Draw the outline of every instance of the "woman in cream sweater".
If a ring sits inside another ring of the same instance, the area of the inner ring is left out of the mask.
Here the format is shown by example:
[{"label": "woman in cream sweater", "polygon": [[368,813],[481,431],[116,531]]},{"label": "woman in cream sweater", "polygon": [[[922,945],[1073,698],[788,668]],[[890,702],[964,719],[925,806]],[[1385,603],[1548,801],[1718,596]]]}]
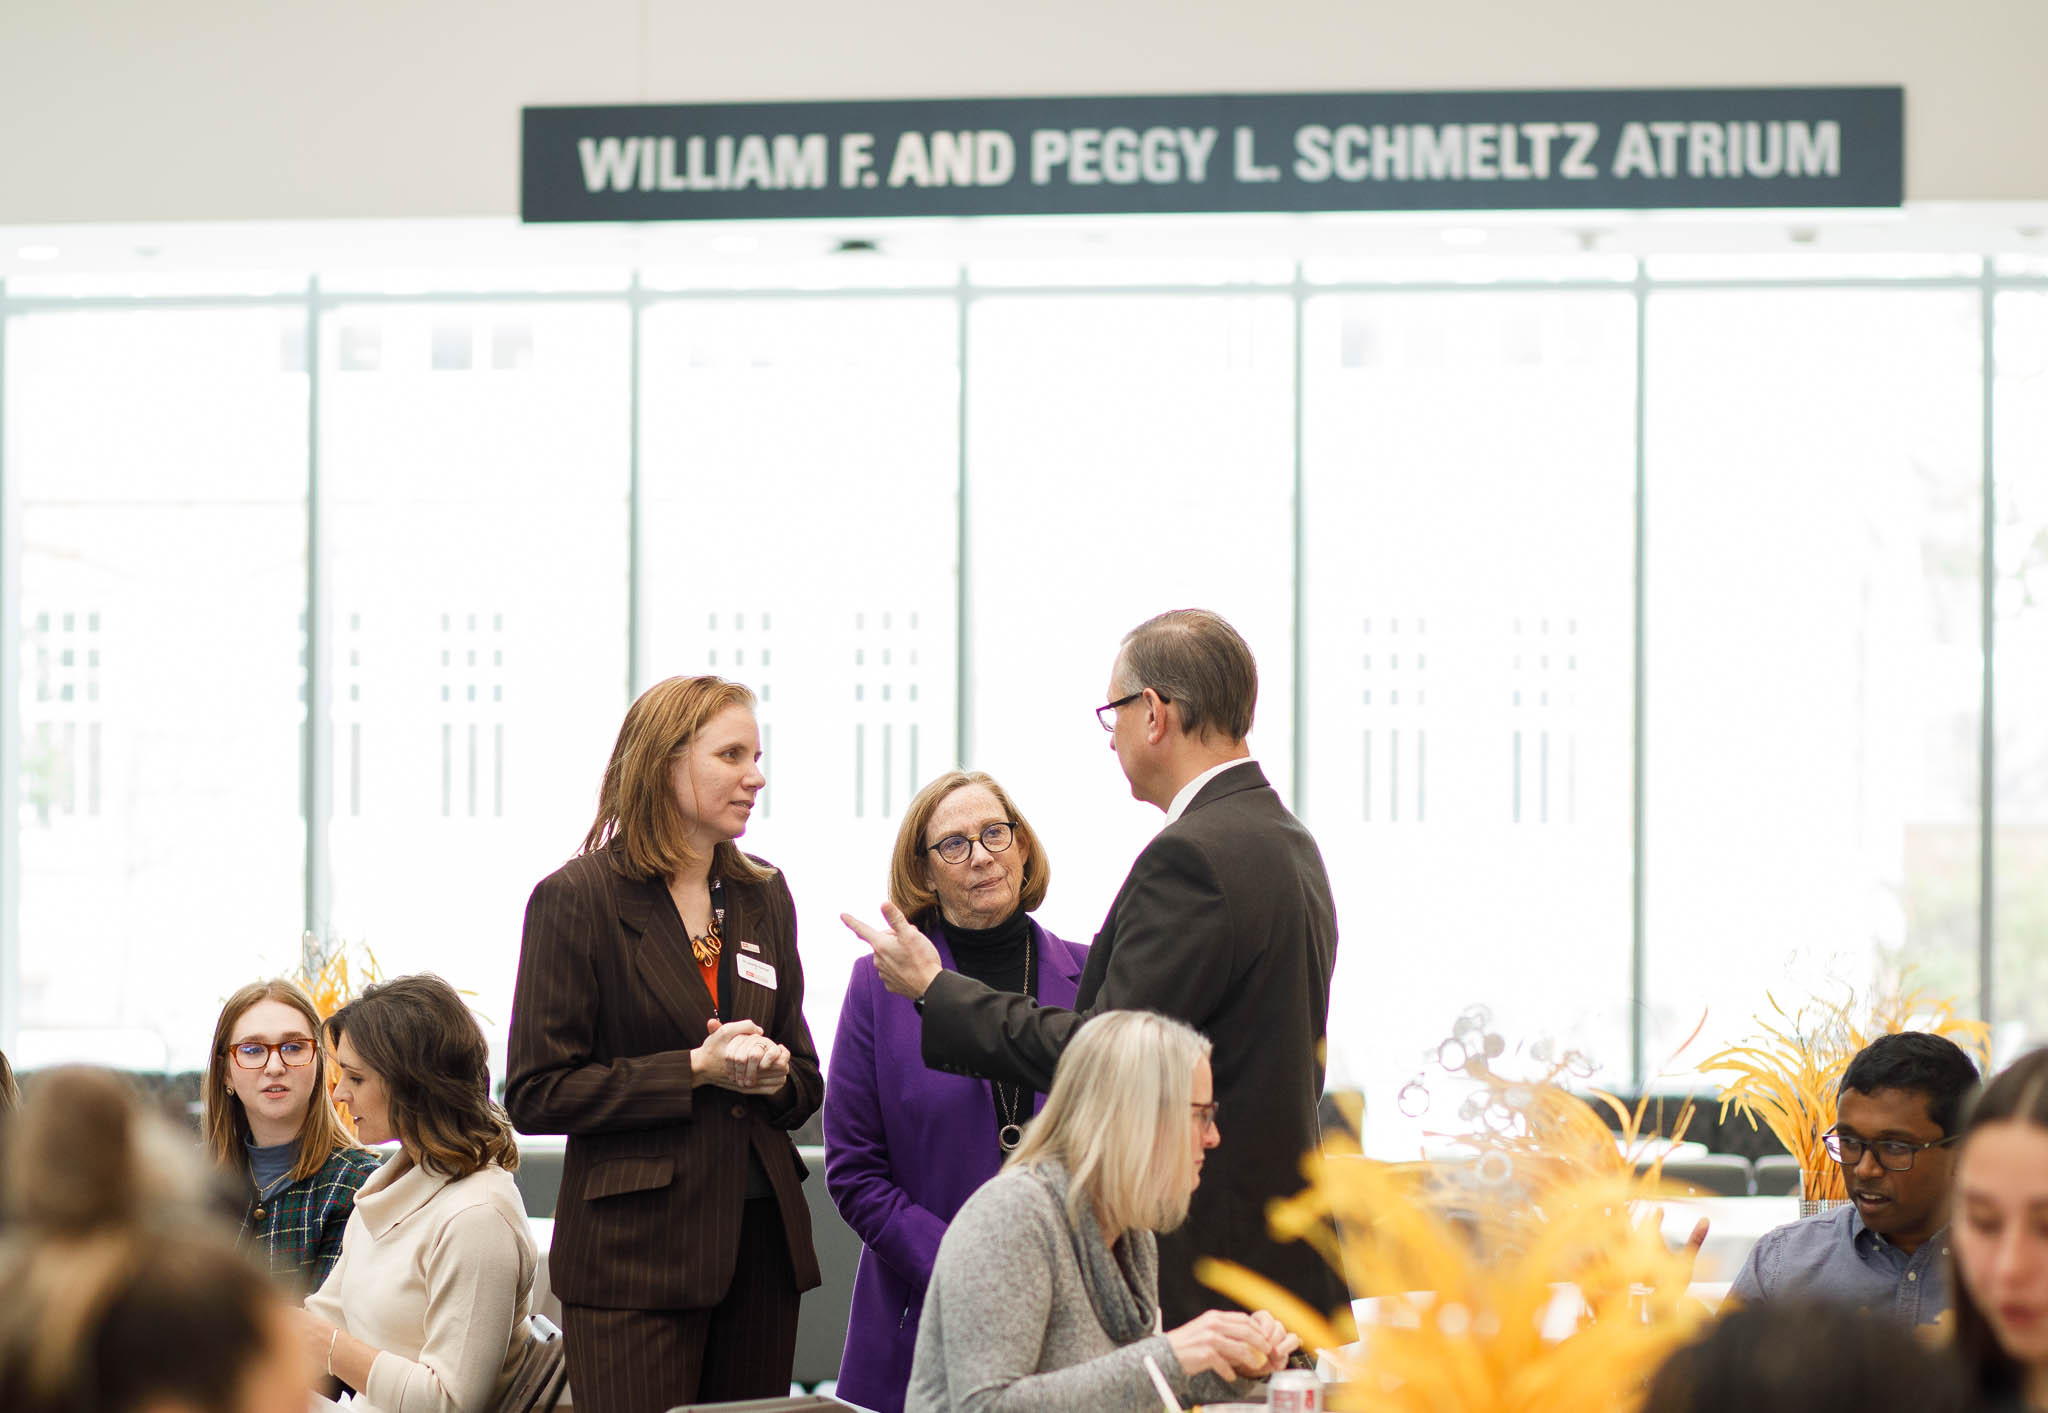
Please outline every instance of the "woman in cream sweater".
[{"label": "woman in cream sweater", "polygon": [[371,1145],[397,1139],[401,1149],[361,1188],[344,1234],[340,1257],[323,1286],[306,1301],[306,1338],[319,1366],[360,1394],[353,1407],[368,1413],[483,1413],[501,1397],[520,1361],[537,1261],[521,1199],[510,1172],[518,1163],[510,1122],[490,1097],[485,1038],[455,990],[439,977],[422,973],[371,987],[327,1022],[341,1076],[333,1097],[355,1115],[358,1139]]}]

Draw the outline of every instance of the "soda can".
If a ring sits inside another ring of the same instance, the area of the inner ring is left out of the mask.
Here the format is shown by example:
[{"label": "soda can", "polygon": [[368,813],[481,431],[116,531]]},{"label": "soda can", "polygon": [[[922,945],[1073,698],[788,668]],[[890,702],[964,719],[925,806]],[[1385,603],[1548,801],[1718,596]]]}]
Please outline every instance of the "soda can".
[{"label": "soda can", "polygon": [[1272,1375],[1268,1382],[1268,1407],[1272,1413],[1320,1413],[1322,1407],[1320,1379],[1310,1370],[1287,1369]]}]

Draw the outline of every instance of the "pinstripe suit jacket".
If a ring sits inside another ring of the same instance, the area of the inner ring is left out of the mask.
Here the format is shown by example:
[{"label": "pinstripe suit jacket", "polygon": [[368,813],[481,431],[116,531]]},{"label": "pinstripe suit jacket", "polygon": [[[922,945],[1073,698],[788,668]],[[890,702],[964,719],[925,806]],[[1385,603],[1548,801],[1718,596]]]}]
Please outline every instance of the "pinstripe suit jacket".
[{"label": "pinstripe suit jacket", "polygon": [[[765,1171],[779,1209],[799,1290],[821,1283],[801,1182],[806,1174],[789,1133],[817,1110],[823,1093],[819,1063],[802,1011],[802,977],[791,894],[779,873],[763,884],[725,883],[726,946],[720,974],[721,1016],[752,1020],[791,1053],[791,1081],[773,1097],[747,1096],[713,1085],[692,1089],[689,1051],[705,1039],[713,1006],[664,881],[627,879],[605,851],[576,858],[536,886],[527,910],[510,1027],[506,1108],[520,1131],[569,1134],[550,1258],[550,1287],[566,1303],[618,1309],[683,1309],[717,1305],[732,1281],[751,1151]],[[746,955],[774,968],[774,988],[736,976],[733,957]]]}]

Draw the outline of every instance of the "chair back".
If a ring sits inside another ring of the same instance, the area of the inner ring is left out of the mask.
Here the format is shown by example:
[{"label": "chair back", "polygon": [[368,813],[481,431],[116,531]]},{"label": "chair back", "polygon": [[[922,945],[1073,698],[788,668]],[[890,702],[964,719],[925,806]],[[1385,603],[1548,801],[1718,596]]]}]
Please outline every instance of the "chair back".
[{"label": "chair back", "polygon": [[526,1343],[514,1376],[505,1393],[491,1413],[552,1413],[566,1386],[566,1364],[561,1330],[544,1315],[530,1315],[523,1327]]}]

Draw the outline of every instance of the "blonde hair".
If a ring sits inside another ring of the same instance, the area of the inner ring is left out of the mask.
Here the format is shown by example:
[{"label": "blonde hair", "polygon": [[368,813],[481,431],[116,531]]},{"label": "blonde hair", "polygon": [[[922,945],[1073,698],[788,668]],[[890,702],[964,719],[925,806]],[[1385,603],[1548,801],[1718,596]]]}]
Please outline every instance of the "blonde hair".
[{"label": "blonde hair", "polygon": [[[671,784],[672,765],[717,714],[732,706],[753,710],[755,697],[746,686],[709,675],[668,678],[647,689],[628,709],[600,786],[598,811],[579,852],[587,854],[611,847],[620,872],[638,879],[670,878],[698,861],[689,846],[689,830]],[[744,854],[728,839],[713,847],[713,872],[756,884],[774,876],[774,870]]]},{"label": "blonde hair", "polygon": [[1107,1228],[1169,1231],[1185,1221],[1194,1184],[1191,1104],[1195,1066],[1211,1054],[1210,1040],[1183,1022],[1152,1012],[1111,1010],[1083,1023],[1061,1056],[1050,1093],[1008,1164],[1031,1165],[1055,1160],[1068,1170],[1068,1219],[1076,1222],[1090,1202]]},{"label": "blonde hair", "polygon": [[1049,885],[1049,862],[1038,836],[1000,784],[988,773],[953,770],[936,777],[921,789],[908,805],[893,847],[889,880],[889,898],[914,922],[927,921],[926,914],[939,908],[932,877],[926,830],[943,801],[961,788],[977,785],[986,787],[996,798],[1005,815],[1014,822],[1015,846],[1027,850],[1019,907],[1028,914],[1043,904]]},{"label": "blonde hair", "polygon": [[315,1003],[302,987],[287,978],[276,978],[244,985],[226,1000],[216,1023],[204,1092],[204,1139],[211,1160],[220,1168],[247,1176],[250,1170],[244,1141],[251,1133],[243,1104],[229,1084],[230,1046],[235,1026],[251,1007],[265,1001],[281,1002],[297,1011],[306,1021],[306,1034],[315,1046],[314,1084],[306,1115],[297,1132],[298,1155],[289,1176],[294,1183],[317,1175],[336,1150],[361,1147],[341,1120],[329,1097],[333,1076],[332,1058]]}]

